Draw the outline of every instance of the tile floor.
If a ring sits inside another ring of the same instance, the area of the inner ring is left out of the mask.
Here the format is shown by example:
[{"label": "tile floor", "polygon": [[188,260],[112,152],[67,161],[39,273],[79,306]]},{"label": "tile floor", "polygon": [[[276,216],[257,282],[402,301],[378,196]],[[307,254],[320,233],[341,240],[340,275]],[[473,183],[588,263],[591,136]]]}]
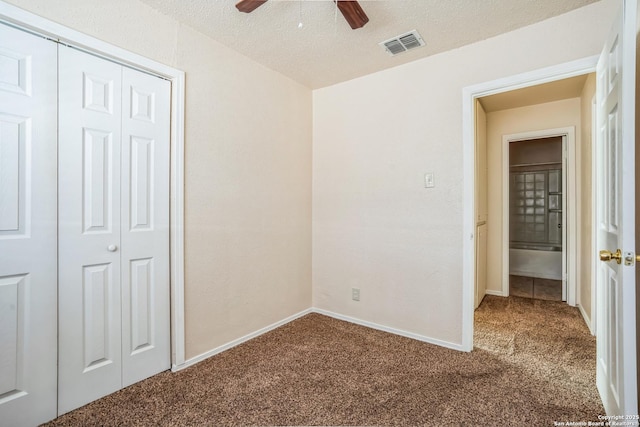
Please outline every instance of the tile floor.
[{"label": "tile floor", "polygon": [[510,295],[520,297],[554,301],[562,301],[562,281],[529,277],[510,275]]}]

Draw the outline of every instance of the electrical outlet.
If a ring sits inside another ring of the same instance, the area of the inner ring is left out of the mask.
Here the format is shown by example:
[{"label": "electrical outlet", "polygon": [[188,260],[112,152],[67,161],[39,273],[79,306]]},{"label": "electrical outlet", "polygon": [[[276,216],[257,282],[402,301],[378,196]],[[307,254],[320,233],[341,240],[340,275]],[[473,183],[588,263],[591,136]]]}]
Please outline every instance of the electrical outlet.
[{"label": "electrical outlet", "polygon": [[358,288],[352,288],[352,300],[356,301],[360,301],[360,289]]}]

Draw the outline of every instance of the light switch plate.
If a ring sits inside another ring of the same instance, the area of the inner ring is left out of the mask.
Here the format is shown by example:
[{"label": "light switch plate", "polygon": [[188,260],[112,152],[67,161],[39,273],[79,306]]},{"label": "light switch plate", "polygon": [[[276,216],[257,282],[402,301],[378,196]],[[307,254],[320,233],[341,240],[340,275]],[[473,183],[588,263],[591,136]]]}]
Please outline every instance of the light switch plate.
[{"label": "light switch plate", "polygon": [[425,188],[432,188],[435,186],[434,181],[434,174],[432,173],[426,173],[425,176]]}]

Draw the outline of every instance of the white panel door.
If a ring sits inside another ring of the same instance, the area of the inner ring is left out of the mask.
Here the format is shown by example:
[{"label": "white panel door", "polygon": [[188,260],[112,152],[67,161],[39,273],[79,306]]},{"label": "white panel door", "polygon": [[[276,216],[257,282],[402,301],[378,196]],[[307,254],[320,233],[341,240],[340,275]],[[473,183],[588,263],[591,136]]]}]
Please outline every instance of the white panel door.
[{"label": "white panel door", "polygon": [[60,47],[60,146],[59,161],[60,335],[59,414],[63,413],[170,368],[169,253],[169,168],[170,82],[67,47]]},{"label": "white panel door", "polygon": [[58,413],[62,414],[121,388],[121,361],[120,214],[121,87],[121,66],[65,46],[59,47],[59,341],[59,402]]},{"label": "white panel door", "polygon": [[55,43],[10,27],[0,24],[0,424],[9,426],[36,425],[56,417],[56,380],[57,342],[56,317],[57,281],[56,260],[56,125],[57,94],[56,47]]},{"label": "white panel door", "polygon": [[[635,223],[634,124],[636,0],[624,0],[624,5],[600,58],[597,70],[597,132],[596,144],[597,178],[596,199],[597,249],[611,251],[617,259],[598,263],[596,283],[597,291],[597,384],[607,415],[638,415],[637,405],[635,291]],[[615,253],[620,249],[620,257]]]},{"label": "white panel door", "polygon": [[122,170],[122,230],[121,235],[123,334],[122,344],[123,360],[123,386],[127,386],[162,371],[170,368],[169,247],[169,162],[170,82],[123,66]]}]

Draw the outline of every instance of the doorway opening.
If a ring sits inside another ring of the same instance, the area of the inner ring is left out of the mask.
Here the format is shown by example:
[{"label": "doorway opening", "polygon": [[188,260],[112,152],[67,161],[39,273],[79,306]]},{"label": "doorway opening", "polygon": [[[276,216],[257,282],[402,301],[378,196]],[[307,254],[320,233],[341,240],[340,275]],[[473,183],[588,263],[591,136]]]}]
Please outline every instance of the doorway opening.
[{"label": "doorway opening", "polygon": [[[487,171],[485,179],[479,172],[475,183],[477,218],[486,217],[486,267],[478,263],[485,258],[479,245],[476,249],[476,273],[486,271],[486,278],[477,277],[476,282],[484,281],[485,294],[506,297],[513,294],[533,298],[565,301],[572,306],[578,306],[588,326],[592,324],[591,229],[591,139],[592,101],[595,91],[595,74],[587,73],[568,78],[479,98],[475,107],[484,114],[476,114],[476,121],[483,120],[482,124],[476,123],[476,129],[486,129],[485,135],[475,134],[476,168]],[[477,295],[478,306],[484,295]]]},{"label": "doorway opening", "polygon": [[567,249],[565,197],[567,196],[564,163],[567,140],[566,135],[523,140],[507,140],[508,160],[509,164],[508,183],[509,193],[503,202],[508,208],[509,229],[508,234],[508,295],[537,299],[556,301],[567,301],[566,261]]},{"label": "doorway opening", "polygon": [[[597,56],[584,59],[468,87],[463,90],[463,132],[465,181],[464,210],[464,229],[463,300],[463,348],[468,351],[473,350],[473,330],[475,302],[486,295],[508,296],[509,292],[508,256],[509,240],[508,203],[505,216],[502,193],[509,193],[509,163],[504,161],[502,154],[505,136],[511,136],[512,141],[567,135],[568,166],[575,169],[563,174],[568,185],[575,184],[577,199],[574,203],[565,203],[564,210],[580,212],[586,207],[586,211],[591,212],[591,153],[591,122],[592,97],[583,93],[586,78],[590,80],[589,85],[595,90],[594,74]],[[573,248],[573,258],[577,259],[573,275],[568,274],[567,303],[578,306],[585,319],[593,319],[591,292],[576,286],[574,301],[569,286],[572,279],[582,287],[582,283],[592,284],[591,270],[578,263],[584,253],[590,256],[592,246],[592,236],[590,230],[591,216],[562,222],[567,225],[568,244],[562,247]],[[483,127],[475,118],[485,115],[489,121],[485,122],[486,164],[477,163],[484,156],[477,143],[477,131]],[[555,106],[557,112],[573,102],[578,119],[572,122],[561,120],[558,114],[547,111],[549,106]],[[486,290],[483,295],[476,295],[477,273],[486,270],[485,282]],[[480,226],[482,218],[486,218],[486,249],[483,254],[478,245],[481,234]],[[528,119],[514,118],[512,113],[521,113],[526,109],[531,109]],[[542,111],[549,116],[548,122],[534,122]],[[490,122],[495,117],[503,128],[496,131]],[[569,139],[572,131],[576,142],[573,153]],[[506,108],[494,106],[496,102],[509,104]],[[572,270],[570,258],[566,261],[569,274]],[[487,261],[480,265],[476,262],[484,257]],[[549,129],[557,131],[555,135],[549,135]],[[498,132],[497,145],[493,133]],[[479,189],[489,190],[485,196]],[[588,113],[588,120],[581,120]],[[581,193],[589,193],[587,198]],[[588,96],[588,103],[583,102]]]},{"label": "doorway opening", "polygon": [[[581,184],[592,189],[591,197],[596,196],[595,207],[587,210],[593,215],[581,223],[578,235],[580,252],[588,254],[579,258],[593,263],[600,259],[608,264],[598,262],[598,274],[584,270],[583,276],[593,288],[598,287],[598,298],[591,296],[591,305],[582,301],[578,306],[584,316],[584,309],[590,306],[593,318],[597,307],[597,387],[602,398],[606,413],[635,414],[638,407],[636,351],[636,311],[635,268],[617,268],[624,255],[620,249],[629,248],[625,254],[626,267],[633,267],[635,259],[634,212],[634,138],[635,134],[633,108],[636,97],[635,91],[637,34],[637,3],[625,0],[621,6],[601,55],[583,59],[467,87],[463,89],[463,157],[464,183],[463,242],[463,318],[462,331],[463,350],[472,351],[474,338],[474,296],[476,265],[476,201],[474,194],[476,179],[475,109],[479,98],[589,73],[597,72],[597,131],[592,133],[581,122],[581,143],[591,134],[591,159],[597,160],[595,169],[600,179],[608,164],[610,181],[588,179],[581,175]],[[604,298],[601,291],[606,286],[613,290],[610,297]],[[607,243],[604,234],[610,231],[619,232]],[[611,228],[606,212],[612,212],[615,223]],[[615,196],[615,202],[607,199],[607,191]],[[627,188],[625,196],[618,194],[619,188]],[[588,296],[590,292],[580,292],[581,299]],[[596,249],[603,251],[603,255],[598,258]],[[629,232],[620,233],[623,224]],[[588,165],[585,160],[575,165]],[[615,260],[611,255],[616,246]],[[610,152],[616,155],[602,155]],[[630,172],[623,175],[622,170]]]},{"label": "doorway opening", "polygon": [[[483,140],[476,134],[476,152],[486,149],[486,156],[477,156],[476,163],[478,168],[487,170],[486,182],[476,179],[476,187],[486,187],[486,202],[475,200],[479,209],[485,204],[487,228],[485,293],[505,297],[513,294],[533,298],[565,301],[572,306],[578,306],[588,326],[592,323],[590,245],[592,236],[589,227],[591,220],[591,140],[592,100],[595,90],[595,75],[591,73],[516,90],[479,98],[475,108],[483,110],[484,114],[476,114],[476,120],[484,117],[484,125],[475,127],[487,129]],[[477,262],[483,257],[478,247],[476,258],[476,271],[483,271]],[[477,190],[478,197],[483,197],[483,193]]]}]

